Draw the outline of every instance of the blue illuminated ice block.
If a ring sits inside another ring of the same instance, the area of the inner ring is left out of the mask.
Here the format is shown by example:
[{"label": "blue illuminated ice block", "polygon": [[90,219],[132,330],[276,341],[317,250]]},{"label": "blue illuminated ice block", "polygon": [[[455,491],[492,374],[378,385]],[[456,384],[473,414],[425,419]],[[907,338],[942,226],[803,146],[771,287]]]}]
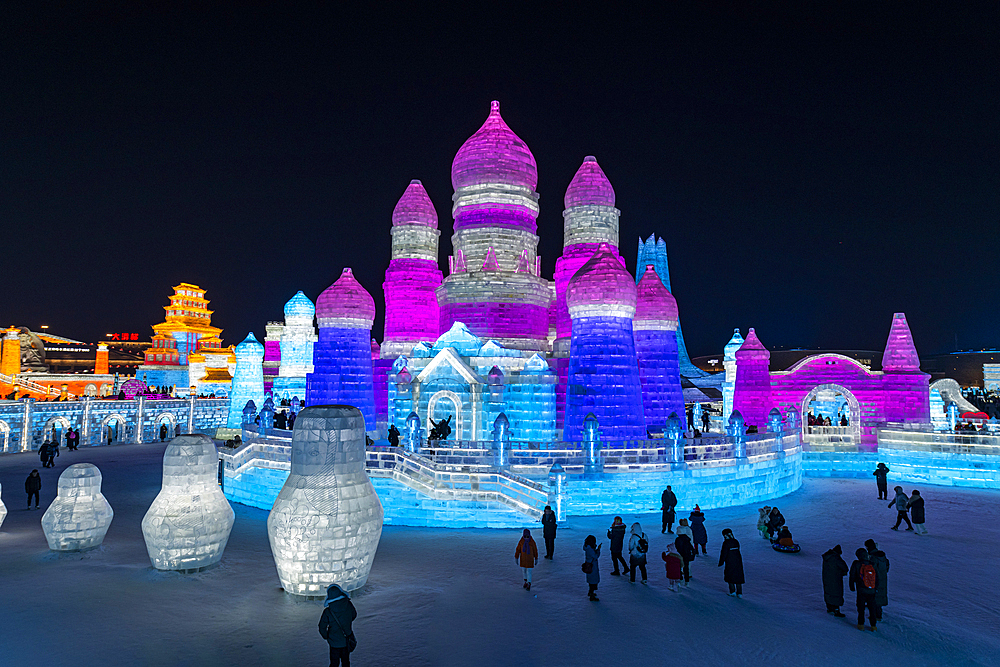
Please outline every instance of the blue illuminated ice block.
[{"label": "blue illuminated ice block", "polygon": [[230,428],[240,428],[243,421],[243,411],[249,401],[253,400],[257,404],[263,405],[265,399],[264,394],[263,362],[264,354],[264,347],[255,337],[251,331],[244,341],[235,347],[235,354],[237,361],[233,377],[227,425]]},{"label": "blue illuminated ice block", "polygon": [[650,429],[662,430],[671,414],[676,413],[683,431],[688,428],[679,368],[679,356],[677,336],[678,311],[675,299],[662,283],[653,265],[647,265],[639,284],[636,311],[633,322],[634,336],[643,396],[643,403],[646,422]]}]

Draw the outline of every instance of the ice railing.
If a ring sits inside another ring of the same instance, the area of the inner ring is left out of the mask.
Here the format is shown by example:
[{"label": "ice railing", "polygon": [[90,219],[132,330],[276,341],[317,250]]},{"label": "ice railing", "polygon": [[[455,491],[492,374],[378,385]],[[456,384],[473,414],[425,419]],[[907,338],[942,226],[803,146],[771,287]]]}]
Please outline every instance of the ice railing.
[{"label": "ice railing", "polygon": [[493,501],[502,503],[518,511],[539,519],[549,499],[546,487],[520,476],[485,466],[456,466],[438,463],[394,447],[367,451],[367,470],[369,475],[391,478],[430,497],[446,500]]},{"label": "ice railing", "polygon": [[256,467],[290,471],[291,445],[274,440],[255,439],[245,442],[237,449],[219,450],[219,455],[223,463],[223,469],[233,475],[242,474],[248,467]]},{"label": "ice railing", "polygon": [[957,454],[966,454],[990,456],[1000,456],[1000,435],[988,433],[938,432],[890,427],[879,429],[879,450],[897,450]]}]

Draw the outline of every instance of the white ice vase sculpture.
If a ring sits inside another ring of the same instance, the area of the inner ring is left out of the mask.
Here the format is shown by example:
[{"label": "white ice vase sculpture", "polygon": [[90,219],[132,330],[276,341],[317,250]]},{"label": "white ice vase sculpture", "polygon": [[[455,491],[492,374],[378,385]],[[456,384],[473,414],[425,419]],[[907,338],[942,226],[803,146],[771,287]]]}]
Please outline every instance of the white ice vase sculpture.
[{"label": "white ice vase sculpture", "polygon": [[214,565],[222,558],[234,521],[234,511],[217,483],[218,455],[213,443],[206,435],[180,435],[169,442],[164,452],[162,487],[143,519],[141,525],[149,557],[154,568],[162,570],[195,571]]},{"label": "white ice vase sculpture", "polygon": [[[0,498],[0,526],[1,528],[7,513],[6,507]],[[2,485],[0,485],[0,496],[2,496]]]},{"label": "white ice vase sculpture", "polygon": [[72,464],[62,472],[58,481],[57,496],[45,512],[41,520],[42,527],[50,549],[57,551],[79,551],[99,546],[103,541],[114,515],[112,508],[101,492],[102,476],[98,468],[90,463]]},{"label": "white ice vase sculpture", "polygon": [[292,442],[291,471],[274,504],[267,521],[269,539],[279,578],[285,591],[291,594],[311,597],[324,595],[327,587],[335,583],[346,591],[356,590],[366,583],[380,538],[383,522],[383,508],[365,470],[365,421],[358,408],[337,405],[307,407],[300,412],[295,422]]}]

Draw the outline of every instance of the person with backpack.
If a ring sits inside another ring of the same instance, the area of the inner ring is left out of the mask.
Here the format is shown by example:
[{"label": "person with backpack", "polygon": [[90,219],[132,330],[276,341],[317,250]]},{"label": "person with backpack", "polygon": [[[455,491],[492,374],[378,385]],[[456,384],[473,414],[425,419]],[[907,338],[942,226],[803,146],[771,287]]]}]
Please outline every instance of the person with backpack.
[{"label": "person with backpack", "polygon": [[879,462],[874,472],[872,473],[876,478],[879,496],[878,497],[879,500],[887,499],[887,475],[890,470],[884,463]]},{"label": "person with backpack", "polygon": [[347,593],[339,585],[331,584],[327,589],[325,604],[319,623],[319,633],[328,642],[330,649],[330,667],[350,667],[350,653],[355,649],[357,642],[352,627],[353,620],[357,619],[357,611]]},{"label": "person with backpack", "polygon": [[731,529],[727,528],[722,533],[724,540],[720,553],[719,566],[725,565],[724,578],[729,587],[729,595],[742,598],[742,586],[745,582],[745,578],[739,541],[735,539]]},{"label": "person with backpack", "polygon": [[46,467],[55,467],[54,458],[60,455],[60,449],[58,439],[54,439],[48,445]]},{"label": "person with backpack", "polygon": [[[681,526],[679,526],[678,533],[674,541],[674,545],[683,562],[683,574],[686,587],[689,583],[691,578],[690,571],[690,564],[695,558],[696,552],[689,534],[681,533]],[[687,521],[682,518],[682,522]]]},{"label": "person with backpack", "polygon": [[41,478],[37,469],[33,469],[25,481],[25,490],[27,494],[27,509],[30,510],[32,498],[34,498],[35,505],[35,509],[39,509],[39,494],[41,487]]},{"label": "person with backpack", "polygon": [[529,529],[524,529],[523,534],[516,547],[514,557],[521,567],[523,576],[523,588],[530,591],[531,583],[532,570],[538,559],[538,552],[537,547],[530,533]]},{"label": "person with backpack", "polygon": [[44,469],[48,467],[49,451],[49,441],[45,440],[39,448],[38,452],[40,460]]},{"label": "person with backpack", "polygon": [[662,525],[661,533],[668,533],[673,534],[672,525],[675,519],[675,509],[678,501],[676,495],[672,492],[672,488],[669,484],[661,495]]},{"label": "person with backpack", "polygon": [[910,512],[910,516],[914,529],[916,535],[926,534],[925,521],[924,500],[918,490],[913,490],[907,506]]},{"label": "person with backpack", "polygon": [[675,584],[679,586],[679,584],[683,577],[684,561],[683,557],[675,551],[673,545],[668,544],[665,551],[661,552],[661,557],[665,564],[666,574],[668,581],[669,590],[676,591]]},{"label": "person with backpack", "polygon": [[556,537],[557,527],[556,515],[550,506],[546,504],[541,521],[543,525],[543,538],[545,543],[546,551],[545,559],[553,560],[554,546],[554,541]]},{"label": "person with backpack", "polygon": [[629,543],[630,563],[631,570],[630,575],[630,583],[634,583],[637,569],[641,571],[641,584],[647,584],[647,566],[648,539],[641,529],[640,523],[636,522],[631,526]]},{"label": "person with backpack", "polygon": [[700,510],[700,506],[696,504],[689,517],[692,535],[692,541],[697,553],[699,545],[703,555],[707,555],[707,544],[708,538],[707,531],[704,524],[705,520],[705,514]]},{"label": "person with backpack", "polygon": [[875,632],[879,615],[876,600],[876,591],[878,584],[878,576],[875,568],[870,561],[866,549],[860,547],[856,552],[856,560],[852,563],[849,573],[849,590],[857,592],[857,601],[858,619],[857,626],[859,630],[864,630],[865,609],[868,609],[870,631]]},{"label": "person with backpack", "polygon": [[595,535],[588,535],[585,539],[584,546],[585,560],[582,565],[582,569],[586,576],[586,581],[588,585],[588,596],[591,601],[600,601],[596,594],[600,580],[598,561],[600,556],[602,544],[598,546]]},{"label": "person with backpack", "polygon": [[626,531],[626,527],[623,522],[620,516],[614,517],[613,524],[607,532],[607,536],[610,541],[610,548],[613,561],[613,568],[612,575],[620,575],[618,564],[620,561],[625,575],[630,573],[630,569],[623,557],[624,540]]},{"label": "person with backpack", "polygon": [[908,527],[906,530],[910,531],[914,530],[907,512],[909,499],[901,486],[894,487],[895,495],[894,500],[889,503],[888,507],[891,508],[895,505],[897,510],[897,519],[895,525],[890,529],[898,530],[901,522],[905,521]]},{"label": "person with backpack", "polygon": [[879,549],[877,543],[872,539],[867,539],[865,545],[869,560],[875,568],[878,576],[878,584],[876,590],[876,601],[877,619],[881,620],[884,607],[888,606],[888,598],[887,593],[888,579],[887,575],[890,567],[890,564],[885,552]]},{"label": "person with backpack", "polygon": [[823,554],[822,571],[822,578],[824,598],[828,613],[840,618],[846,617],[839,609],[844,603],[844,594],[843,579],[849,572],[849,567],[843,559],[841,546],[839,544]]}]

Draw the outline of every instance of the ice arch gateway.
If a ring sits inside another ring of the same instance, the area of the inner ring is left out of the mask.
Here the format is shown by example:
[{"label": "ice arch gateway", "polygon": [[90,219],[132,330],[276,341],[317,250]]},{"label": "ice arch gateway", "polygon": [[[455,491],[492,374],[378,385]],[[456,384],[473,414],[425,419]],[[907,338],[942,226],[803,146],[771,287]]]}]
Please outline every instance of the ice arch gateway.
[{"label": "ice arch gateway", "polygon": [[[928,423],[930,419],[929,390],[929,375],[920,371],[918,358],[904,314],[898,312],[894,316],[880,371],[874,371],[848,357],[836,354],[822,354],[804,358],[786,370],[769,372],[768,381],[760,382],[759,365],[752,363],[766,350],[757,338],[753,337],[753,356],[737,354],[737,368],[742,362],[748,366],[743,374],[737,373],[734,402],[738,406],[745,405],[754,408],[741,413],[755,415],[755,422],[747,418],[747,425],[755,424],[761,432],[767,427],[766,414],[772,408],[779,408],[787,424],[787,415],[793,408],[800,417],[804,439],[819,443],[841,441],[874,446],[877,440],[877,429],[889,423]],[[848,417],[848,427],[833,427],[827,434],[818,429],[809,434],[808,412],[814,401],[842,401],[844,415]]]}]

